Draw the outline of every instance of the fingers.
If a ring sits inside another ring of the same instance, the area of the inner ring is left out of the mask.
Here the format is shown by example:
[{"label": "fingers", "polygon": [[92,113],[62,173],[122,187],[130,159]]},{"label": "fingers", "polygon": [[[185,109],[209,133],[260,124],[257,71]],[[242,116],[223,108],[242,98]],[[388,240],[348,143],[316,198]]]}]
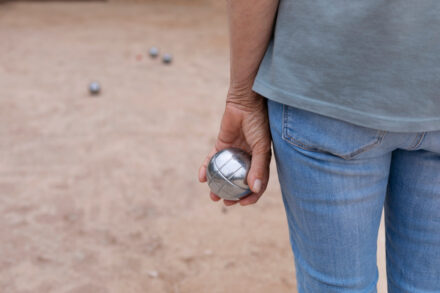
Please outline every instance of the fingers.
[{"label": "fingers", "polygon": [[271,157],[271,151],[270,147],[260,147],[254,149],[252,153],[252,157],[251,166],[247,177],[247,181],[250,188],[254,194],[251,195],[241,200],[240,202],[245,204],[252,203],[256,202],[261,195],[266,189],[269,177],[269,168]]},{"label": "fingers", "polygon": [[212,192],[210,192],[210,198],[214,201],[219,201],[221,198]]},{"label": "fingers", "polygon": [[249,205],[256,203],[261,196],[261,194],[252,193],[252,194],[243,198],[239,201],[240,205],[244,206]]},{"label": "fingers", "polygon": [[[249,195],[237,201],[238,200],[228,200],[224,199],[223,202],[225,206],[230,206],[234,205],[238,203],[242,206],[250,205],[256,203],[261,196],[257,194],[253,193]],[[214,195],[215,196],[218,198],[218,196]],[[217,201],[216,199],[215,201]],[[211,198],[212,200],[212,197]]]},{"label": "fingers", "polygon": [[200,168],[199,167],[199,172],[198,176],[199,182],[203,182],[202,183],[207,181],[206,174],[207,167],[209,162],[211,158],[217,151],[218,150],[214,147],[205,159],[202,164]]},{"label": "fingers", "polygon": [[230,206],[235,204],[239,201],[228,200],[224,199],[226,200],[223,200],[225,206]]},{"label": "fingers", "polygon": [[[225,206],[230,206],[235,204],[239,201],[228,200],[224,199],[226,200],[223,200]],[[216,201],[222,200],[221,199],[221,198],[212,192],[210,192],[210,196],[211,200]]]},{"label": "fingers", "polygon": [[[235,204],[239,202],[238,201],[228,200],[224,199],[223,201],[225,206],[230,206]],[[212,192],[210,192],[210,196],[211,200],[216,201],[222,200],[221,199],[221,198]]]}]

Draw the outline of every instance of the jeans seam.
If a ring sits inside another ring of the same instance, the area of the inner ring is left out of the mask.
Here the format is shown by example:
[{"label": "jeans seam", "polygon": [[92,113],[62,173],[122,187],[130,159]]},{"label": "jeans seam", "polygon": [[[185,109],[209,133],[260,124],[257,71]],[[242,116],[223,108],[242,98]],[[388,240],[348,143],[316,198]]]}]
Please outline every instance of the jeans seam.
[{"label": "jeans seam", "polygon": [[420,146],[421,142],[422,144],[423,139],[425,136],[426,132],[422,132],[422,133],[419,138],[417,142],[414,146],[409,148],[409,149],[413,149],[413,150]]},{"label": "jeans seam", "polygon": [[363,147],[349,154],[348,156],[352,158],[356,155],[362,152],[366,151],[371,148],[380,143],[387,132],[386,131],[378,130],[378,132],[376,134],[376,139],[373,143],[366,145]]}]

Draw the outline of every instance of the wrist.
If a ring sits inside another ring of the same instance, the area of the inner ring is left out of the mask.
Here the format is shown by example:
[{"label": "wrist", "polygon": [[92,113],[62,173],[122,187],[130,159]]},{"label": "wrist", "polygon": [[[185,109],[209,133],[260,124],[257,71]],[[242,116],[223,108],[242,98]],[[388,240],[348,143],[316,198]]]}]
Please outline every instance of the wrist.
[{"label": "wrist", "polygon": [[251,87],[246,88],[235,89],[229,89],[227,96],[226,102],[226,106],[230,106],[246,112],[252,112],[263,109],[265,105],[264,98],[256,92],[252,91]]}]

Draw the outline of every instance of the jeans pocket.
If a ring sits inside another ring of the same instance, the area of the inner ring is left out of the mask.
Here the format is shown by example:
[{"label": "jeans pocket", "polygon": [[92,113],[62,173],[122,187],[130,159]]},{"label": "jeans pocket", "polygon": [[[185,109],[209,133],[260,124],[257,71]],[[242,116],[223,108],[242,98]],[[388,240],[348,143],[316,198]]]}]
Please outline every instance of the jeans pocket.
[{"label": "jeans pocket", "polygon": [[287,105],[283,105],[283,123],[282,136],[283,140],[297,147],[310,151],[328,153],[346,159],[353,159],[361,154],[378,146],[386,133],[386,131],[360,126],[347,122]]}]

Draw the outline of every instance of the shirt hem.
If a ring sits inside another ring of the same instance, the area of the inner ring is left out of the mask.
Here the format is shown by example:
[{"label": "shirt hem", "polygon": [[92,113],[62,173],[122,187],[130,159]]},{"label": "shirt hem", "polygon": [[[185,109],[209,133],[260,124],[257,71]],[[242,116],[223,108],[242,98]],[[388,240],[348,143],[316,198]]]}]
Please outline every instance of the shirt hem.
[{"label": "shirt hem", "polygon": [[381,130],[395,132],[418,132],[435,131],[440,130],[440,118],[431,119],[397,118],[375,115],[334,104],[324,102],[293,93],[289,93],[280,89],[267,84],[260,80],[256,79],[253,85],[253,91],[271,100],[294,107],[309,111],[333,118],[341,120],[360,126]]}]

